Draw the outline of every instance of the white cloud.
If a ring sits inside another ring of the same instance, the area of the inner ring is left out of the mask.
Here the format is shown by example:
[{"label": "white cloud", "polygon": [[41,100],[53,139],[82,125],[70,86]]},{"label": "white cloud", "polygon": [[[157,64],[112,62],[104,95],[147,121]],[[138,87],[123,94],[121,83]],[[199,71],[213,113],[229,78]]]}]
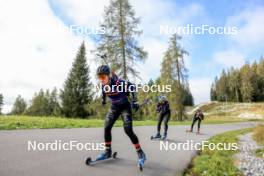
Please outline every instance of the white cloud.
[{"label": "white cloud", "polygon": [[[5,112],[9,110],[16,96],[20,94],[28,100],[32,97],[33,93],[37,91],[41,88],[46,88],[61,87],[70,67],[77,50],[81,42],[81,39],[63,30],[62,31],[63,24],[59,19],[55,17],[48,5],[47,1],[39,0],[28,0],[27,3],[20,1],[11,0],[5,2],[4,6],[0,7],[1,16],[0,17],[0,48],[2,48],[0,55],[1,65],[0,73],[1,79],[0,92],[4,94],[5,102],[4,110]],[[91,45],[88,41],[87,46]]]},{"label": "white cloud", "polygon": [[74,23],[78,24],[79,25],[87,25],[92,27],[94,26],[98,26],[98,22],[102,19],[104,10],[104,7],[108,5],[109,4],[109,0],[99,0],[93,1],[91,4],[91,1],[83,0],[55,0],[50,3],[52,3],[59,7],[58,8],[62,9],[62,15],[74,21]]},{"label": "white cloud", "polygon": [[239,52],[237,52],[232,50],[228,50],[226,51],[221,51],[214,54],[213,59],[217,64],[221,64],[222,65],[226,68],[230,68],[232,66],[236,68],[242,66],[245,62],[245,56]]},{"label": "white cloud", "polygon": [[195,79],[190,79],[189,83],[190,85],[190,89],[194,97],[195,104],[197,104],[207,102],[210,100],[210,92],[211,82],[212,84],[211,79],[203,78],[199,78]]},{"label": "white cloud", "polygon": [[240,13],[230,17],[227,20],[227,25],[230,26],[237,26],[238,30],[238,34],[231,37],[232,40],[237,44],[242,47],[246,47],[250,48],[259,47],[259,45],[263,46],[264,38],[264,22],[263,24],[264,16],[264,7],[259,7],[255,8],[247,9],[241,12]]},{"label": "white cloud", "polygon": [[152,79],[157,77],[160,73],[162,59],[166,49],[166,43],[155,39],[149,39],[144,41],[145,50],[148,52],[148,58],[145,63],[139,64],[139,69],[141,73],[140,75],[143,81],[149,81],[152,77]]}]

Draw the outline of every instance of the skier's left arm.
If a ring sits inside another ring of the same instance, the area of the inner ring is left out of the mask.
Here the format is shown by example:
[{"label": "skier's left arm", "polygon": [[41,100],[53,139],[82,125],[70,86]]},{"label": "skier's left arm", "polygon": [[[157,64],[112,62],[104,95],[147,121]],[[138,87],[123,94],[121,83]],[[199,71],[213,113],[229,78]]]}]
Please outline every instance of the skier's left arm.
[{"label": "skier's left arm", "polygon": [[127,92],[129,93],[131,100],[131,104],[133,109],[138,109],[139,107],[137,100],[137,98],[136,85],[128,81],[126,82],[127,88]]},{"label": "skier's left arm", "polygon": [[132,82],[122,80],[121,83],[125,85],[126,87],[126,92],[129,97],[130,97],[132,103],[133,102],[137,102],[137,97],[135,84],[131,83]]}]

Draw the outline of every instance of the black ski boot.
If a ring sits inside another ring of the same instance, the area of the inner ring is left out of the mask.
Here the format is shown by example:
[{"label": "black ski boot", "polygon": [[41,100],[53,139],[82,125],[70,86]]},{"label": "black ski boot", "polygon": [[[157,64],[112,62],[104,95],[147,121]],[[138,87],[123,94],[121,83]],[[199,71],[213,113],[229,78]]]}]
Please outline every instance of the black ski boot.
[{"label": "black ski boot", "polygon": [[163,138],[162,136],[162,140],[166,140],[167,138],[167,133],[164,133]]},{"label": "black ski boot", "polygon": [[154,136],[151,136],[151,140],[154,139],[160,139],[161,137],[160,133],[158,133]]}]

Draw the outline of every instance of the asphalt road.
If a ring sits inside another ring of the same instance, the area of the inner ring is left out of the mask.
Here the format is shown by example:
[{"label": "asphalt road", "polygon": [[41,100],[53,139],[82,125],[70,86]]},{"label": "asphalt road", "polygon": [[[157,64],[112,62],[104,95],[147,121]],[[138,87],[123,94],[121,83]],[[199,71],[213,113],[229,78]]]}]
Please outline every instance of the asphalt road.
[{"label": "asphalt road", "polygon": [[[62,129],[40,129],[26,130],[0,131],[0,176],[63,176],[136,176],[140,175],[149,176],[170,176],[181,175],[183,170],[187,167],[192,158],[197,152],[193,150],[189,151],[183,150],[160,150],[160,141],[150,141],[150,136],[154,134],[156,127],[152,127],[135,127],[134,130],[138,136],[142,146],[147,156],[147,161],[143,172],[141,173],[137,167],[137,156],[135,151],[131,144],[129,139],[125,134],[122,128],[113,128],[113,150],[118,152],[118,159],[104,162],[91,166],[84,165],[85,159],[89,156],[96,157],[101,151],[80,151],[76,150],[68,151],[32,151],[28,151],[28,141],[42,143],[52,142],[61,140],[61,143],[72,141],[76,141],[82,143],[103,142],[103,128]],[[207,139],[212,136],[227,131],[255,126],[253,122],[246,122],[244,123],[223,124],[215,125],[202,125],[202,135],[197,135],[194,133],[186,133],[187,126],[174,126],[169,128],[168,142],[171,144],[186,142],[186,140],[192,140],[195,142],[200,142]]]}]

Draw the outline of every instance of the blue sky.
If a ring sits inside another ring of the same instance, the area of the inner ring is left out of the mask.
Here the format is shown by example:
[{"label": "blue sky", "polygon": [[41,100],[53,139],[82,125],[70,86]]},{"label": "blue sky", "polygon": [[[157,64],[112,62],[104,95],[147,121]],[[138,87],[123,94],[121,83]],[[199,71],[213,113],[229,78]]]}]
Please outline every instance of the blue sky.
[{"label": "blue sky", "polygon": [[[237,35],[232,35],[204,34],[182,35],[181,45],[189,52],[189,56],[185,58],[187,67],[189,70],[189,80],[192,92],[196,103],[209,101],[209,92],[210,86],[215,76],[219,75],[223,68],[238,67],[247,61],[258,60],[264,49],[264,2],[260,0],[231,0],[214,1],[206,0],[191,1],[179,0],[129,0],[136,12],[136,16],[141,17],[141,22],[140,27],[143,31],[143,35],[138,38],[140,45],[144,46],[145,50],[149,53],[149,57],[145,63],[139,63],[138,69],[141,73],[142,81],[146,82],[151,78],[155,79],[159,75],[160,67],[160,63],[167,46],[170,35],[160,33],[160,25],[167,25],[171,27],[185,26],[190,23],[196,26],[204,25],[225,27],[232,26],[237,27]],[[0,84],[0,90],[5,96],[5,111],[9,110],[15,98],[18,94],[22,94],[29,101],[33,94],[41,88],[46,88],[61,87],[71,65],[72,61],[81,42],[84,38],[75,34],[63,30],[66,26],[75,25],[85,26],[89,28],[97,27],[102,18],[104,7],[109,4],[109,0],[30,0],[26,3],[19,2],[11,0],[0,5],[0,47],[6,49],[0,53],[4,68],[0,72],[8,76],[3,78]],[[93,39],[93,35],[85,37],[85,40],[88,51],[94,49],[96,43]],[[16,43],[19,47],[18,51],[10,54],[13,48],[13,43]],[[94,74],[95,64],[90,60],[92,74]],[[88,52],[87,52],[88,59],[94,57]],[[10,68],[17,70],[14,74]],[[18,63],[14,67],[14,63]]]}]

